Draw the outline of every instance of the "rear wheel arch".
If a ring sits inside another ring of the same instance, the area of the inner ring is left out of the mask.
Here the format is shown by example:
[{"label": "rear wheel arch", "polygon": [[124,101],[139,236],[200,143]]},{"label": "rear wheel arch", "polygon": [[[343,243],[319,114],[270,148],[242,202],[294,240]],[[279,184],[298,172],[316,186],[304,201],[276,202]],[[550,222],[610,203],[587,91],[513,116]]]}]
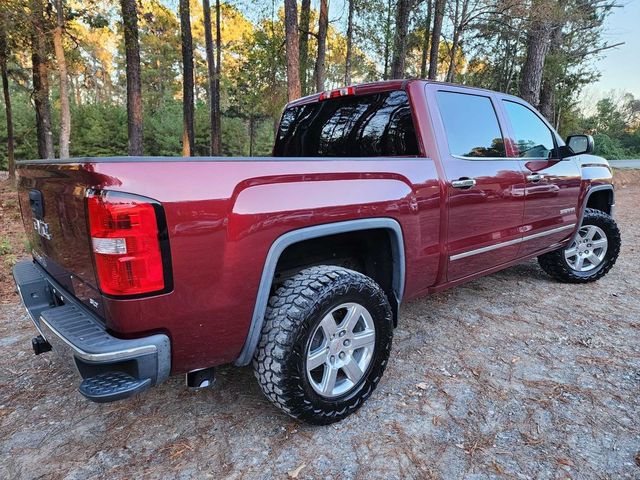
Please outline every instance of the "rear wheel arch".
[{"label": "rear wheel arch", "polygon": [[[286,233],[276,239],[271,246],[264,264],[251,322],[244,345],[234,364],[242,366],[248,365],[251,361],[260,337],[268,301],[271,294],[278,265],[288,248],[305,242],[359,232],[372,231],[383,231],[388,234],[391,263],[392,278],[389,287],[392,295],[388,295],[396,316],[404,292],[405,272],[405,258],[403,234],[400,225],[396,220],[389,218],[367,218],[312,226],[299,229]],[[299,269],[306,268],[302,264]]]}]

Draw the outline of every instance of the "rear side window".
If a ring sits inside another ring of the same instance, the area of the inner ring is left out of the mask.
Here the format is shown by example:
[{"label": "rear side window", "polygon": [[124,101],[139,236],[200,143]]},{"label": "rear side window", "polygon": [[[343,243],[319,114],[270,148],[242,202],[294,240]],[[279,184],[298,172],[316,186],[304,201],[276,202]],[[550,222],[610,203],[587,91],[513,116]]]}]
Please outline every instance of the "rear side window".
[{"label": "rear side window", "polygon": [[515,102],[503,100],[506,112],[511,124],[516,143],[519,157],[526,158],[542,158],[546,159],[552,156],[554,148],[554,143],[552,133],[543,121],[531,110],[525,106]]},{"label": "rear side window", "polygon": [[284,112],[276,139],[273,156],[290,157],[288,156],[311,157],[323,156],[332,157],[415,156],[419,151],[408,96],[404,91],[393,91],[366,95],[356,95],[341,97],[289,108]]},{"label": "rear side window", "polygon": [[501,132],[496,113],[489,97],[451,92],[439,91],[436,96],[443,123],[451,155],[467,157],[506,157],[503,137]]}]

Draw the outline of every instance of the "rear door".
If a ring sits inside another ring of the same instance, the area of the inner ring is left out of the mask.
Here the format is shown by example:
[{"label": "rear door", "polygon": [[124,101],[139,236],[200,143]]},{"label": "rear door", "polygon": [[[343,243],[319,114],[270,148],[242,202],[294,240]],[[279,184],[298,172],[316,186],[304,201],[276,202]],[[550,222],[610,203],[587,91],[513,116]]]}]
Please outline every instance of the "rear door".
[{"label": "rear door", "polygon": [[436,131],[445,133],[436,137],[445,173],[448,202],[447,242],[448,254],[447,276],[450,281],[480,272],[516,258],[522,234],[520,230],[524,213],[524,177],[519,159],[509,158],[505,150],[504,136],[496,112],[495,101],[491,93],[444,86],[428,90],[431,94],[429,105],[437,105],[437,111],[433,115]]},{"label": "rear door", "polygon": [[578,219],[577,207],[581,181],[581,172],[579,166],[572,157],[561,159],[559,155],[559,146],[563,145],[562,140],[546,121],[531,107],[518,99],[502,98],[500,102],[507,120],[507,127],[514,153],[518,158],[526,178],[524,219],[523,224],[523,241],[517,256],[529,255],[565,240],[571,233]]}]

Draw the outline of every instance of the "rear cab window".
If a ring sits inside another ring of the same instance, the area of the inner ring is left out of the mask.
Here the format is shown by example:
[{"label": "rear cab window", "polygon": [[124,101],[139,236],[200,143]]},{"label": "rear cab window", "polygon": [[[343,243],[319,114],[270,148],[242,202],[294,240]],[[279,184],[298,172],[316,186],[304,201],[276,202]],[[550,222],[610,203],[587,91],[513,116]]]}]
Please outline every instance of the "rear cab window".
[{"label": "rear cab window", "polygon": [[480,95],[447,91],[438,91],[436,95],[438,107],[444,125],[444,129],[451,156],[470,158],[506,158],[505,146],[502,132],[490,97]]},{"label": "rear cab window", "polygon": [[365,157],[390,156],[416,156],[420,154],[408,96],[405,91],[397,90],[363,95],[350,95],[287,108],[283,114],[277,135],[273,152],[276,157]]}]

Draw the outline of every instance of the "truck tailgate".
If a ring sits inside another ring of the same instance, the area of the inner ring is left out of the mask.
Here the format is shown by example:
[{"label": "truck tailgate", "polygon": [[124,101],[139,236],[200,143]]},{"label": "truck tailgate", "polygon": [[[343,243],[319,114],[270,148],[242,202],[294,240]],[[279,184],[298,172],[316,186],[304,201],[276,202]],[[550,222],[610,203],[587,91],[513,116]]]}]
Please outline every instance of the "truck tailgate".
[{"label": "truck tailgate", "polygon": [[40,265],[74,296],[102,316],[100,296],[98,289],[89,238],[85,208],[85,192],[89,187],[100,183],[100,174],[94,172],[91,164],[48,164],[43,162],[21,165],[18,169],[18,191],[21,211],[30,248],[34,258]]}]

